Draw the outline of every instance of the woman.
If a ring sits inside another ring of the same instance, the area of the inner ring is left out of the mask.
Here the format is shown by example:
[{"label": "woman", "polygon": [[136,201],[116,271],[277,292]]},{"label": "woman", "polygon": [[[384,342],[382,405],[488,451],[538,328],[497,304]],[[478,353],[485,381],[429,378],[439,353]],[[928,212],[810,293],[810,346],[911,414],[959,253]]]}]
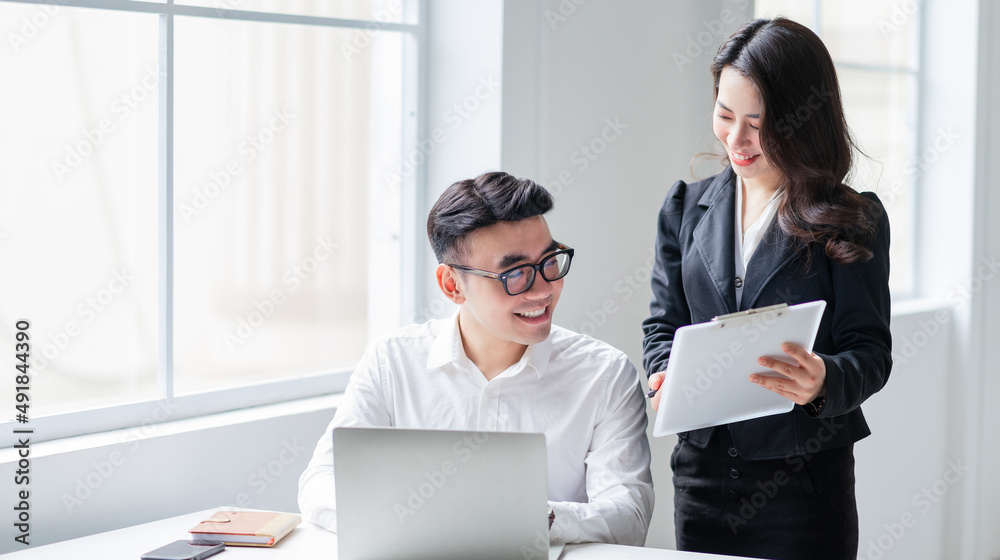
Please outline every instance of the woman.
[{"label": "woman", "polygon": [[856,558],[858,541],[858,522],[854,488],[853,443],[871,434],[859,407],[862,402],[885,385],[890,371],[889,226],[884,208],[874,193],[858,193],[843,183],[851,165],[853,143],[846,125],[834,64],[817,35],[794,21],[780,18],[748,22],[722,45],[712,64],[715,88],[713,128],[731,164],[719,175],[693,183],[677,182],[667,196],[659,216],[651,314],[644,324],[644,364],[652,390],[661,386],[676,328],[728,313],[780,303],[794,304],[822,299],[827,303],[812,353],[786,343],[787,361],[760,359],[761,373],[770,368],[786,377],[751,375],[748,380],[795,402],[796,406],[788,413],[682,433],[671,458],[675,489],[675,520],[678,549],[769,558]]}]

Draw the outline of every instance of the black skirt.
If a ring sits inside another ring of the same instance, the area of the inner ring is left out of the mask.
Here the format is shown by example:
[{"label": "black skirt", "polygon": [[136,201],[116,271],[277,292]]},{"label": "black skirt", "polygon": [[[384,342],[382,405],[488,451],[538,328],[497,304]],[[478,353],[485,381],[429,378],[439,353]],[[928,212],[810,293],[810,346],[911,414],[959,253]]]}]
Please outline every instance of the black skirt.
[{"label": "black skirt", "polygon": [[670,460],[675,490],[675,525],[678,550],[774,559],[846,560],[856,559],[858,546],[858,518],[856,505],[853,445],[809,455],[796,455],[774,460],[749,460],[742,458],[733,445],[727,426],[715,428],[706,450],[680,440]]}]

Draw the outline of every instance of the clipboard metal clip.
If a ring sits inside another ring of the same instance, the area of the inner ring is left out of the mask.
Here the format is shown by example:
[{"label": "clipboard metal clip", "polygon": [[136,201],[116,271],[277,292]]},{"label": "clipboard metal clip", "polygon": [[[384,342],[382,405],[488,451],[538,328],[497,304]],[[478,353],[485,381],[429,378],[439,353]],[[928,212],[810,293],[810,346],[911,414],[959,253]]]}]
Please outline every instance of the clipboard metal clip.
[{"label": "clipboard metal clip", "polygon": [[749,316],[754,314],[770,312],[789,307],[786,303],[781,303],[773,305],[754,309],[750,309],[722,315],[712,318],[711,321],[723,321],[736,318]]}]

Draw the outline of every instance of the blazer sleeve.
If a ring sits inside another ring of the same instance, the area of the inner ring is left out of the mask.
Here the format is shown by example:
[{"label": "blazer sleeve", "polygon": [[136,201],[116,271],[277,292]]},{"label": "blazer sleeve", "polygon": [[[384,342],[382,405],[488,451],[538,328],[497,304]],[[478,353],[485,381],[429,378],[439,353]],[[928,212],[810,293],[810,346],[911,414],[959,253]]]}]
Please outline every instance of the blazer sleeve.
[{"label": "blazer sleeve", "polygon": [[652,298],[650,304],[650,315],[642,324],[644,334],[643,345],[643,365],[647,376],[666,370],[675,332],[678,327],[691,324],[691,317],[682,282],[682,252],[679,240],[687,187],[685,181],[677,181],[670,190],[659,213],[657,230],[654,266],[651,275]]},{"label": "blazer sleeve", "polygon": [[819,416],[824,417],[840,416],[856,409],[870,396],[881,389],[887,382],[892,364],[891,351],[889,273],[889,251],[890,235],[888,218],[883,205],[874,193],[862,193],[875,202],[879,212],[877,233],[871,248],[873,256],[868,262],[845,265],[832,264],[833,305],[832,334],[836,354],[820,354],[826,365],[826,403]]}]

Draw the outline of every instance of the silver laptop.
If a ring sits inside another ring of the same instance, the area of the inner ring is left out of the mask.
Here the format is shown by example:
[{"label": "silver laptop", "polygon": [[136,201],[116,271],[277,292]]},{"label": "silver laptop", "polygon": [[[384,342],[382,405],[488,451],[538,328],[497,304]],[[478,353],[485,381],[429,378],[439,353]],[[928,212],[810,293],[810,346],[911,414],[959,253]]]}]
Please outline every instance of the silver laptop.
[{"label": "silver laptop", "polygon": [[[425,430],[393,428],[338,428],[333,431],[339,556],[340,560],[399,559],[549,559],[545,438],[543,434]],[[557,559],[560,547],[552,549]]]}]

